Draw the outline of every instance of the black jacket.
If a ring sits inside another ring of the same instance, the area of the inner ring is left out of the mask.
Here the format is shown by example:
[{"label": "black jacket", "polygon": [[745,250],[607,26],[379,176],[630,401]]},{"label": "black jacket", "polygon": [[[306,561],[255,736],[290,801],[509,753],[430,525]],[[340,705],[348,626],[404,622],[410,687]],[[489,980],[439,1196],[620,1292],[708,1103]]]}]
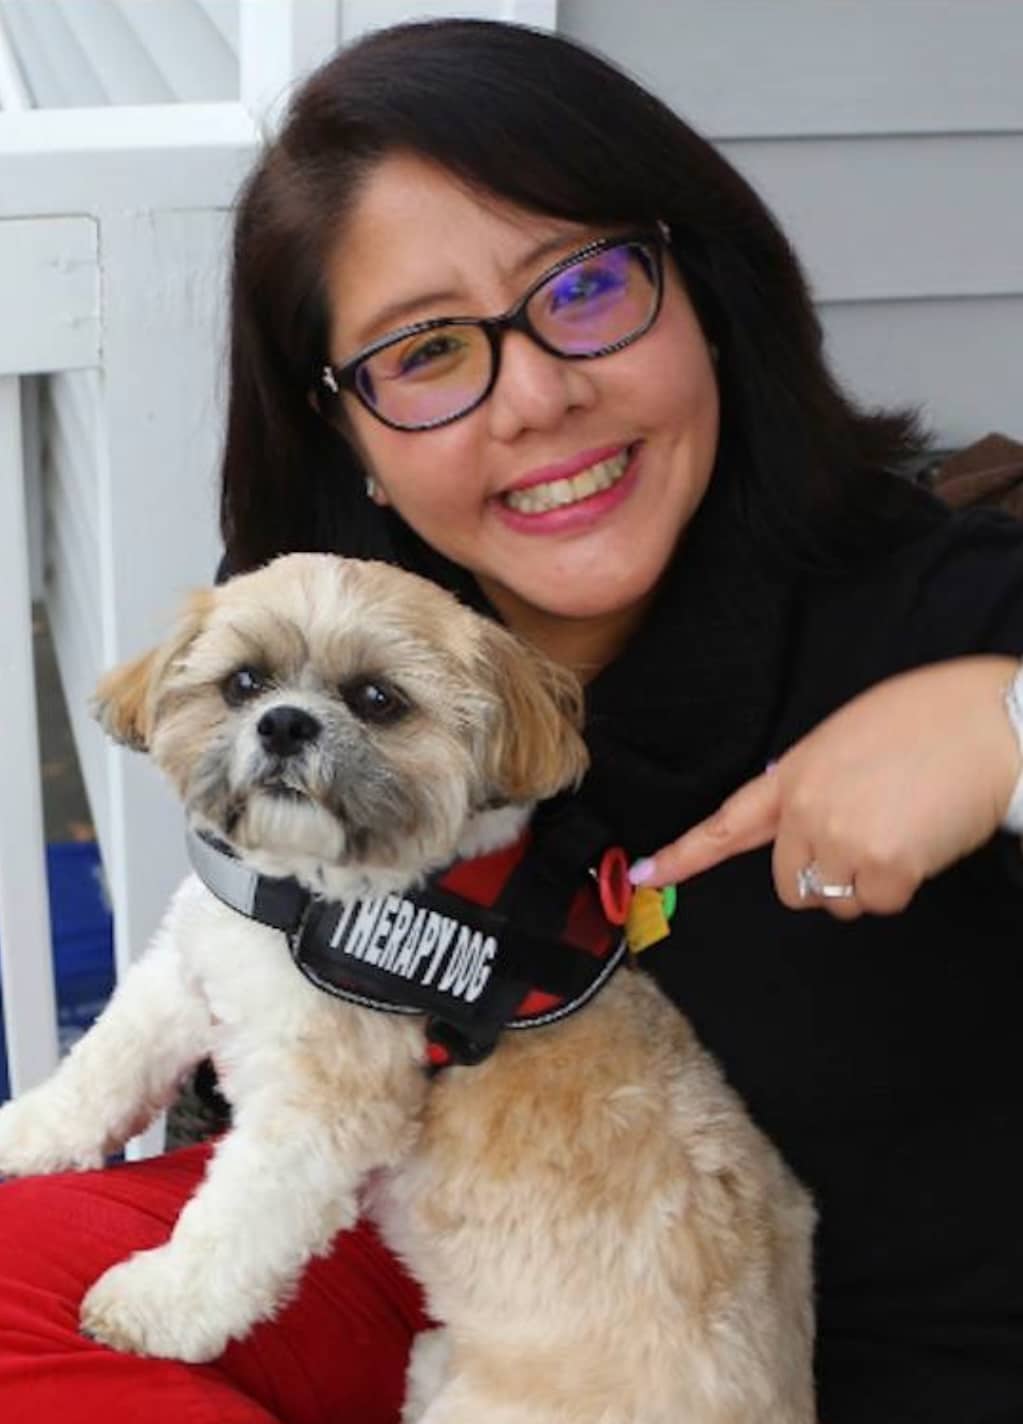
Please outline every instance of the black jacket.
[{"label": "black jacket", "polygon": [[[682,886],[671,938],[644,953],[642,963],[686,1013],[758,1121],[812,1191],[818,1206],[819,1413],[824,1424],[1015,1424],[1023,1422],[1023,1081],[1020,1022],[1023,1011],[1023,862],[1019,842],[1001,833],[989,845],[923,887],[904,914],[841,923],[822,912],[789,912],[775,896],[768,849],[738,857]],[[944,518],[905,547],[841,577],[771,578],[716,540],[694,547],[693,566],[673,580],[643,635],[590,689],[593,769],[582,793],[615,826],[632,855],[649,852],[707,814],[726,795],[859,691],[906,668],[978,651],[1023,654],[1023,526],[998,513],[977,511]]]}]

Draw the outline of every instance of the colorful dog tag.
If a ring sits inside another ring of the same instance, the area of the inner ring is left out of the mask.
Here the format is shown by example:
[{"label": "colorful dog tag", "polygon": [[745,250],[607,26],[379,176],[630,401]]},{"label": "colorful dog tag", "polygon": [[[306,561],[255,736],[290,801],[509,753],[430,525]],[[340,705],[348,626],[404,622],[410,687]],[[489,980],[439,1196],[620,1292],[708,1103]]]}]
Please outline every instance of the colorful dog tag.
[{"label": "colorful dog tag", "polygon": [[674,885],[661,890],[645,887],[637,887],[632,896],[625,928],[626,939],[632,953],[637,954],[667,937],[670,932],[669,921],[675,910],[676,894]]}]

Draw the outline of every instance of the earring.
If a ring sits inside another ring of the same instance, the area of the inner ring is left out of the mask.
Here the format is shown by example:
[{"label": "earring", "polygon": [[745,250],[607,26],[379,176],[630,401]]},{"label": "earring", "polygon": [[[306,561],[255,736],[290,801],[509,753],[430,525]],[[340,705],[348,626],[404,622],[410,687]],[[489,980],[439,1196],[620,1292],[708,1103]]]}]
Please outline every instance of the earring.
[{"label": "earring", "polygon": [[719,348],[716,344],[712,343],[709,346],[709,352],[711,359],[714,364],[717,364],[720,355]]},{"label": "earring", "polygon": [[375,478],[371,475],[365,475],[365,492],[367,497],[374,502],[379,502],[380,488]]}]

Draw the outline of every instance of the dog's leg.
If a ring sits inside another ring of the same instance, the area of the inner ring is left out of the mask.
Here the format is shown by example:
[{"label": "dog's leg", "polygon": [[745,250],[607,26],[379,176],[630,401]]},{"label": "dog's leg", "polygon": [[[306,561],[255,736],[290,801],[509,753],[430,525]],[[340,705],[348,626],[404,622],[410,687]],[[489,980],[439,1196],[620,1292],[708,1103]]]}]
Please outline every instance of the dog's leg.
[{"label": "dog's leg", "polygon": [[81,1317],[84,1331],[116,1348],[137,1353],[200,1362],[218,1357],[230,1339],[244,1336],[255,1322],[272,1317],[313,1255],[327,1253],[337,1232],[353,1224],[358,1214],[358,1191],[369,1170],[395,1162],[413,1143],[424,1077],[413,1056],[407,1053],[404,1090],[392,1069],[375,1082],[370,1064],[361,1075],[338,1075],[331,1085],[288,1074],[288,1061],[270,1065],[276,1080],[236,1106],[235,1127],[219,1144],[200,1189],[185,1208],[167,1245],[140,1254],[108,1271],[84,1298]]},{"label": "dog's leg", "polygon": [[126,974],[105,1011],[67,1056],[50,1079],[0,1109],[0,1175],[15,1176],[100,1166],[106,1156],[144,1126],[170,1100],[181,1074],[202,1057],[209,1040],[210,1020],[205,1001],[185,977],[169,926],[162,929],[146,955]]},{"label": "dog's leg", "polygon": [[450,1339],[448,1331],[443,1326],[418,1334],[413,1343],[406,1378],[406,1396],[400,1424],[421,1424],[429,1405],[441,1392],[448,1372],[450,1361]]}]

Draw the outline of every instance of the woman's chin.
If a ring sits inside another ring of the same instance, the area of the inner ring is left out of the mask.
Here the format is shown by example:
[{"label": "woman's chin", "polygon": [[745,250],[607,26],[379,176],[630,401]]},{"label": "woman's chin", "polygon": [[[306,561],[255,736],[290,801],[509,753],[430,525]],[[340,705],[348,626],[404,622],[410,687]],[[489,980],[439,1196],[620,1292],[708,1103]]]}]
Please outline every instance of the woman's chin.
[{"label": "woman's chin", "polygon": [[565,564],[548,569],[534,579],[517,578],[507,584],[484,578],[479,579],[483,591],[512,628],[527,635],[530,628],[546,620],[560,621],[570,625],[613,625],[630,622],[642,616],[658,586],[669,559],[650,559],[648,567],[640,568],[609,551],[608,558],[588,562],[577,569]]}]

